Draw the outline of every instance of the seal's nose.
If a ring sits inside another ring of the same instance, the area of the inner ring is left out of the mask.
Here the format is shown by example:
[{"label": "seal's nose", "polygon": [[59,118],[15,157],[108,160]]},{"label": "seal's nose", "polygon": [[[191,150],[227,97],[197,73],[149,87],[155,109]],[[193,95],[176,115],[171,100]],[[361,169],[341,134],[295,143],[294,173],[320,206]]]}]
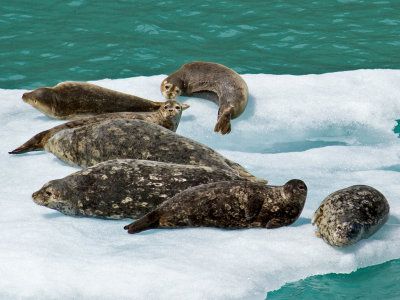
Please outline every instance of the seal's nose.
[{"label": "seal's nose", "polygon": [[30,93],[31,92],[27,92],[22,95],[22,98],[25,102],[27,100],[28,96]]}]

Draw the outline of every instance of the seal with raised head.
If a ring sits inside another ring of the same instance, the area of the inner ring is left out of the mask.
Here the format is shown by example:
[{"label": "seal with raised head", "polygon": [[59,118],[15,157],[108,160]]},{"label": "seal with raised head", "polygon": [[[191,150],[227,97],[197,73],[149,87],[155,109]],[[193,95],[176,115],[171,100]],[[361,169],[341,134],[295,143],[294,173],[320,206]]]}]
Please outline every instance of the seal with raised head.
[{"label": "seal with raised head", "polygon": [[66,177],[48,182],[38,191],[32,194],[32,198],[37,204],[57,210],[65,214],[75,216],[95,217],[111,219],[138,218],[154,209],[165,200],[190,187],[202,184],[226,180],[242,180],[239,176],[231,172],[204,166],[184,165],[151,161],[126,159],[122,160],[116,159],[107,161],[74,173]]},{"label": "seal with raised head", "polygon": [[62,130],[49,138],[44,146],[45,150],[51,152],[63,161],[71,165],[86,167],[111,159],[140,159],[167,162],[181,164],[200,165],[223,169],[229,171],[235,171],[240,176],[255,181],[267,182],[266,180],[257,178],[249,173],[239,164],[229,160],[209,147],[190,139],[179,135],[169,130],[155,124],[141,120],[127,119],[115,119],[98,122],[75,128]]},{"label": "seal with raised head", "polygon": [[303,181],[296,179],[292,179],[282,186],[270,186],[258,183],[243,181],[227,181],[205,184],[190,188],[174,196],[163,203],[159,207],[132,223],[124,227],[130,233],[136,233],[146,230],[156,228],[201,227],[216,227],[228,229],[257,228],[276,228],[292,224],[300,215],[305,203],[307,192],[307,187]]},{"label": "seal with raised head", "polygon": [[390,207],[385,197],[378,191],[370,186],[362,185],[355,185],[335,192],[327,196],[322,202],[312,218],[312,224],[317,226],[316,235],[332,246],[339,247],[345,247],[356,243],[362,239],[366,239],[372,235],[382,227],[388,219]]},{"label": "seal with raised head", "polygon": [[158,110],[163,104],[163,102],[155,102],[132,95],[126,94],[85,82],[73,82],[69,81],[60,83],[54,87],[41,87],[29,92],[23,94],[22,99],[51,118],[66,120],[77,119],[104,113],[121,112],[148,112]]},{"label": "seal with raised head", "polygon": [[31,151],[38,151],[43,150],[48,139],[58,132],[65,129],[70,129],[106,120],[119,119],[139,119],[154,123],[173,131],[176,131],[180,121],[183,109],[184,110],[190,107],[186,104],[180,104],[179,102],[168,100],[156,112],[130,112],[108,113],[69,122],[56,126],[48,130],[38,133],[24,144],[8,153],[11,154],[19,154]]},{"label": "seal with raised head", "polygon": [[221,134],[228,134],[231,130],[231,125],[230,120],[236,118],[242,114],[246,107],[248,100],[248,88],[246,83],[241,76],[234,71],[220,64],[207,62],[200,62],[198,61],[185,64],[178,70],[162,81],[161,90],[163,96],[168,99],[174,99],[181,95],[199,97],[211,100],[219,106],[218,115],[218,119],[214,129],[215,132],[221,132]]}]

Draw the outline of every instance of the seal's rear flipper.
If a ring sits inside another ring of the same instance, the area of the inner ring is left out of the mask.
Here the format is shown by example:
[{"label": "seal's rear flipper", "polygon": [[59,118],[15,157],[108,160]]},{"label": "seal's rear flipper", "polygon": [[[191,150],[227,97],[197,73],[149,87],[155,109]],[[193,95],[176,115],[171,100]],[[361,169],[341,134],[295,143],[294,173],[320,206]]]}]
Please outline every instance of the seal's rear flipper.
[{"label": "seal's rear flipper", "polygon": [[37,134],[25,143],[19,147],[10,152],[7,153],[12,154],[20,154],[32,151],[38,151],[43,150],[44,145],[47,140],[47,133],[50,131],[48,130],[41,132]]},{"label": "seal's rear flipper", "polygon": [[223,135],[231,132],[231,126],[230,122],[231,118],[231,114],[230,111],[228,112],[226,112],[220,115],[214,129],[214,132],[219,132],[220,130],[222,135],[223,133]]},{"label": "seal's rear flipper", "polygon": [[160,219],[159,215],[157,211],[153,211],[149,213],[130,224],[125,226],[124,229],[129,231],[127,232],[131,234],[137,233],[142,231],[159,227],[159,219]]},{"label": "seal's rear flipper", "polygon": [[28,144],[24,144],[19,147],[7,153],[12,154],[20,154],[32,151],[38,151],[43,150],[43,147],[41,146],[35,145],[37,144],[32,145]]}]

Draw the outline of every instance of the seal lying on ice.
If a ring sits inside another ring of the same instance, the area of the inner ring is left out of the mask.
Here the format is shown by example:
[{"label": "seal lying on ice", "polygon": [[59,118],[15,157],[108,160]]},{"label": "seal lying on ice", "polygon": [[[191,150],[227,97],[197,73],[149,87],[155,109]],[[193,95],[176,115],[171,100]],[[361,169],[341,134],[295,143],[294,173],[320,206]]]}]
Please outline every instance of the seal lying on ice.
[{"label": "seal lying on ice", "polygon": [[317,226],[316,235],[321,238],[329,244],[336,247],[345,247],[356,243],[362,239],[368,238],[382,227],[389,217],[389,205],[385,197],[378,191],[370,186],[362,185],[355,185],[335,192],[327,196],[322,202],[312,218],[312,224]]},{"label": "seal lying on ice", "polygon": [[190,187],[212,182],[227,180],[241,180],[239,176],[233,173],[204,166],[185,165],[151,161],[126,159],[108,160],[60,179],[54,180],[47,183],[38,191],[32,194],[32,198],[36,203],[59,211],[68,215],[105,218],[112,219],[137,218],[154,209],[165,200]]},{"label": "seal lying on ice", "polygon": [[69,122],[56,126],[48,130],[38,133],[24,144],[8,153],[11,154],[19,154],[34,151],[38,151],[43,150],[47,140],[62,130],[66,129],[70,129],[106,120],[119,119],[121,118],[126,119],[139,119],[154,123],[173,131],[176,131],[180,121],[183,109],[184,110],[190,107],[186,104],[181,104],[176,101],[167,101],[155,112],[130,112],[108,113]]},{"label": "seal lying on ice", "polygon": [[114,119],[95,123],[71,129],[62,130],[51,137],[44,146],[45,150],[51,152],[63,161],[69,164],[85,167],[107,160],[121,158],[140,159],[174,163],[206,166],[223,169],[230,172],[234,171],[240,176],[253,181],[266,182],[266,180],[257,178],[249,173],[240,165],[227,159],[212,149],[202,144],[177,134],[158,125],[140,120],[122,119]]},{"label": "seal lying on ice", "polygon": [[60,83],[54,87],[41,87],[29,92],[24,93],[22,97],[23,101],[28,103],[51,118],[66,120],[78,119],[99,114],[117,112],[148,112],[158,110],[163,104],[163,102],[155,102],[135,96],[119,92],[88,83],[84,82],[74,82],[68,81]]},{"label": "seal lying on ice", "polygon": [[302,180],[292,179],[282,186],[268,186],[263,184],[244,181],[225,181],[200,185],[186,190],[174,196],[163,203],[157,208],[124,228],[130,233],[135,233],[154,228],[201,227],[216,227],[228,229],[253,228],[259,227],[268,228],[275,228],[292,224],[299,216],[304,206],[308,189]]}]

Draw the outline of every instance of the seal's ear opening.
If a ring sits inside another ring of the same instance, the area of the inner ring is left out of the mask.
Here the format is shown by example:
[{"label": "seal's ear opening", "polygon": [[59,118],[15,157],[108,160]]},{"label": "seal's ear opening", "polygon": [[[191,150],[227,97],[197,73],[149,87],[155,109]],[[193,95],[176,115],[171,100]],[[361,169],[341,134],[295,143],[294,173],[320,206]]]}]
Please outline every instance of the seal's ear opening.
[{"label": "seal's ear opening", "polygon": [[181,104],[182,108],[182,111],[185,110],[191,106],[187,104]]}]

